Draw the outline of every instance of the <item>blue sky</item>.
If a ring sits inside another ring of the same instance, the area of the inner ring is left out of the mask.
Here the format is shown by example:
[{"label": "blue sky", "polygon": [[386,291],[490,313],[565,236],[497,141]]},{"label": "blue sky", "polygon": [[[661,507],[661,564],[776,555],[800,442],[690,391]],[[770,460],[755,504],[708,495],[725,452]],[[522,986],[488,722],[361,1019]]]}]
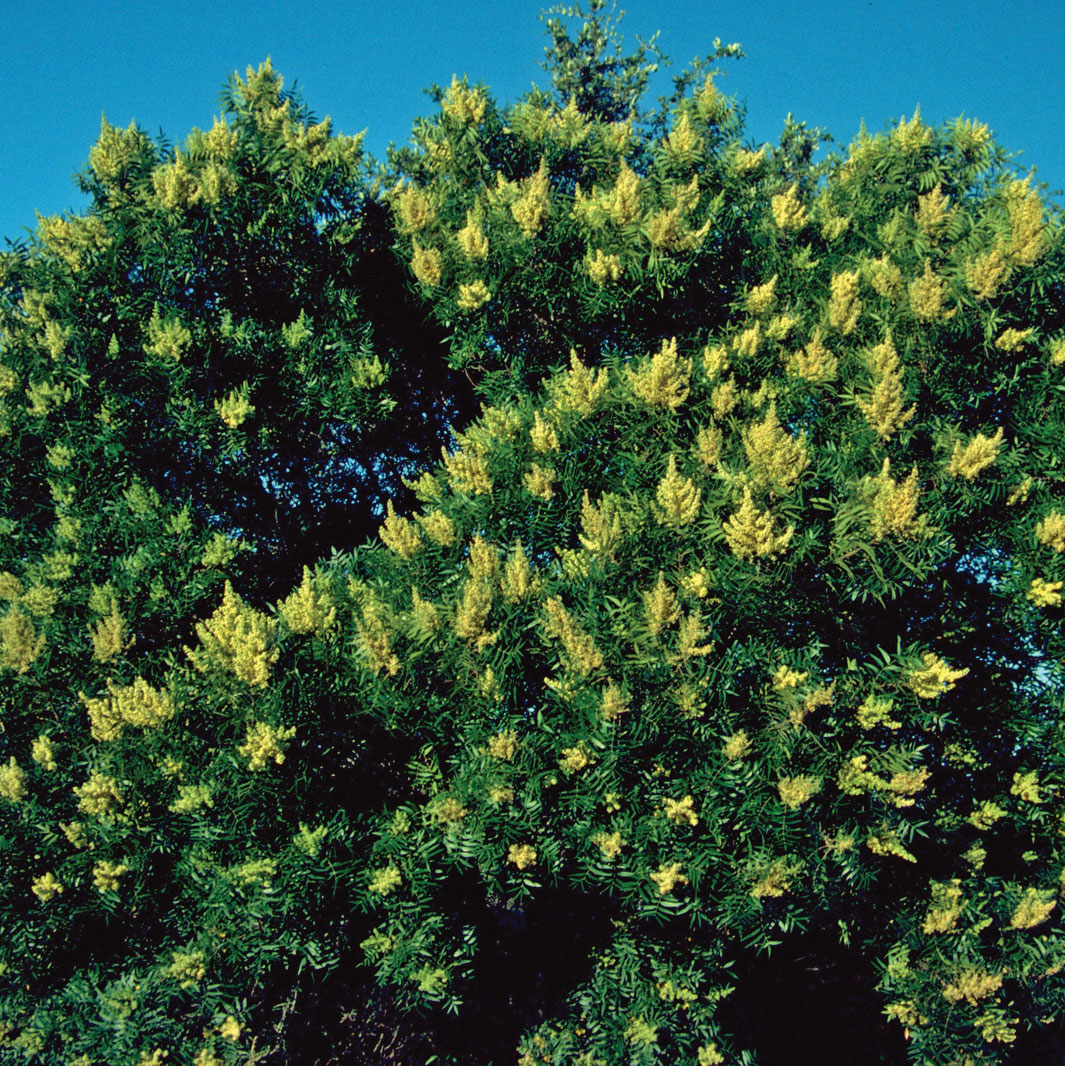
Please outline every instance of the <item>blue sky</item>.
[{"label": "blue sky", "polygon": [[[70,177],[83,166],[104,114],[117,126],[135,119],[145,129],[181,141],[193,126],[209,127],[225,77],[271,55],[275,68],[300,86],[311,108],[347,134],[368,128],[366,146],[376,154],[407,137],[413,120],[431,107],[421,89],[434,81],[446,85],[456,72],[487,84],[499,101],[513,100],[544,76],[538,66],[545,44],[538,0],[392,0],[244,0],[147,3],[136,0],[0,0],[0,60],[10,100],[0,114],[0,237],[19,237],[38,211],[49,214],[83,205]],[[729,65],[722,87],[748,104],[748,134],[755,143],[776,139],[787,114],[825,128],[845,145],[864,119],[872,131],[920,105],[926,122],[939,122],[963,113],[989,124],[1005,148],[1024,151],[1019,161],[1058,191],[1065,186],[1065,5],[1059,0],[711,0],[628,0],[621,27],[628,41],[661,30],[659,42],[678,70],[696,55],[710,52],[714,37],[741,42],[749,58]]]}]

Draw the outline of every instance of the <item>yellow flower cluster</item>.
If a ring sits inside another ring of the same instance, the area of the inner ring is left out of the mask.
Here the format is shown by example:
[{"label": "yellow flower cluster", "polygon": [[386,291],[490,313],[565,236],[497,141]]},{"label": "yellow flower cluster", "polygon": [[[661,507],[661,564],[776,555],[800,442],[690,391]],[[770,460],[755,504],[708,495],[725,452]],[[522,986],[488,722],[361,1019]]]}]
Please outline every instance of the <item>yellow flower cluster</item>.
[{"label": "yellow flower cluster", "polygon": [[1036,528],[1036,536],[1039,543],[1052,548],[1056,552],[1060,553],[1065,551],[1065,514],[1053,511],[1045,516],[1038,524]]},{"label": "yellow flower cluster", "polygon": [[549,181],[546,158],[542,158],[538,170],[532,175],[520,183],[521,194],[511,205],[511,213],[525,237],[530,239],[536,236],[550,212]]},{"label": "yellow flower cluster", "polygon": [[941,183],[937,183],[935,187],[928,193],[918,197],[918,204],[915,214],[915,221],[917,228],[934,240],[941,234],[954,210],[948,210],[949,196],[943,193]]},{"label": "yellow flower cluster", "polygon": [[428,287],[437,287],[441,282],[443,270],[443,261],[440,251],[435,248],[422,246],[415,238],[412,247],[411,270],[417,280],[422,284]]},{"label": "yellow flower cluster", "polygon": [[153,689],[144,679],[138,677],[131,686],[119,687],[108,681],[109,697],[92,699],[79,692],[79,697],[86,708],[89,717],[91,736],[98,741],[108,741],[117,740],[127,727],[146,729],[157,729],[173,717],[176,709],[170,692]]},{"label": "yellow flower cluster", "polygon": [[492,294],[487,287],[483,279],[477,279],[472,282],[460,284],[456,301],[459,308],[464,311],[472,313],[477,311],[492,299]]},{"label": "yellow flower cluster", "polygon": [[191,952],[173,952],[172,961],[167,970],[168,975],[178,981],[181,988],[188,989],[199,983],[206,974],[205,957],[203,952],[199,951]]},{"label": "yellow flower cluster", "polygon": [[423,230],[435,220],[436,212],[429,198],[423,190],[415,186],[406,186],[393,199],[392,206],[398,221],[398,227],[402,233],[414,233]]},{"label": "yellow flower cluster", "polygon": [[200,640],[200,647],[194,650],[186,646],[185,652],[197,670],[203,672],[213,668],[233,673],[238,679],[253,687],[264,688],[268,683],[271,666],[279,657],[279,649],[275,646],[277,623],[260,612],[245,606],[227,579],[221,605],[206,622],[196,624],[196,632]]},{"label": "yellow flower cluster", "polygon": [[322,634],[328,631],[335,623],[336,609],[326,580],[314,575],[305,565],[300,586],[278,605],[279,612],[291,632],[297,634],[315,633]]},{"label": "yellow flower cluster", "polygon": [[127,639],[125,631],[125,621],[114,604],[109,615],[98,620],[95,626],[89,628],[93,646],[93,656],[96,661],[108,662],[131,646],[135,638]]},{"label": "yellow flower cluster", "polygon": [[801,229],[806,223],[807,217],[805,208],[799,200],[798,195],[798,184],[793,184],[786,193],[773,196],[771,202],[772,213],[777,226],[783,231],[792,231]]},{"label": "yellow flower cluster", "polygon": [[649,875],[650,880],[657,886],[660,896],[672,893],[677,886],[690,883],[688,877],[681,873],[682,866],[678,861],[670,864],[662,864],[657,870]]},{"label": "yellow flower cluster", "polygon": [[54,876],[50,870],[33,881],[30,890],[44,902],[48,902],[64,891],[64,886]]},{"label": "yellow flower cluster", "polygon": [[690,380],[693,360],[677,357],[677,338],[667,340],[663,340],[660,350],[636,369],[627,369],[626,375],[633,392],[649,406],[675,411],[688,397],[690,390]]},{"label": "yellow flower cluster", "polygon": [[903,279],[901,270],[885,252],[882,256],[868,263],[867,270],[868,279],[872,287],[880,296],[893,302],[897,301],[901,298],[903,291]]},{"label": "yellow flower cluster", "polygon": [[783,533],[773,534],[773,517],[769,511],[761,511],[755,506],[750,489],[745,487],[743,501],[739,510],[723,523],[722,528],[731,550],[739,559],[752,560],[779,555],[786,550],[794,534],[794,526],[790,526]]},{"label": "yellow flower cluster", "polygon": [[576,774],[594,762],[583,742],[575,746],[562,749],[561,756],[559,763],[561,769],[568,775]]},{"label": "yellow flower cluster", "polygon": [[753,425],[744,432],[743,441],[751,479],[755,486],[768,490],[774,495],[783,495],[790,491],[809,462],[804,438],[796,439],[781,426],[777,414],[776,405],[773,401],[762,421]]},{"label": "yellow flower cluster", "polygon": [[911,671],[906,678],[907,685],[919,698],[928,699],[935,698],[953,689],[957,680],[969,674],[969,669],[954,670],[949,667],[946,662],[934,653],[928,652],[921,655],[925,665],[923,669]]},{"label": "yellow flower cluster", "polygon": [[280,728],[264,722],[248,724],[245,742],[237,748],[238,753],[248,760],[249,769],[255,771],[263,770],[271,760],[278,765],[284,762],[287,744],[296,734],[296,727]]},{"label": "yellow flower cluster", "polygon": [[912,282],[909,287],[909,297],[910,309],[916,318],[927,321],[942,317],[945,294],[945,282],[934,273],[930,262],[926,259],[923,274]]},{"label": "yellow flower cluster", "polygon": [[919,478],[917,464],[913,466],[908,477],[900,484],[890,476],[890,461],[886,456],[879,477],[868,479],[866,488],[869,493],[869,525],[874,541],[879,541],[889,534],[904,537],[914,537],[923,529],[924,521],[918,519],[916,514],[919,491]]},{"label": "yellow flower cluster", "polygon": [[442,449],[443,461],[450,485],[455,491],[472,495],[488,493],[492,492],[492,480],[488,468],[487,455],[483,447],[456,434],[459,446],[456,451],[449,453],[446,449]]},{"label": "yellow flower cluster", "polygon": [[585,266],[590,277],[597,285],[602,286],[615,282],[620,278],[622,271],[622,261],[619,255],[612,253],[605,253],[602,249],[596,248],[594,255],[590,253],[585,260]]},{"label": "yellow flower cluster", "polygon": [[831,284],[831,292],[828,310],[830,325],[844,335],[850,334],[856,327],[862,306],[859,296],[859,271],[844,272],[834,275]]},{"label": "yellow flower cluster", "polygon": [[602,694],[601,715],[604,720],[610,722],[616,721],[630,709],[631,703],[630,697],[614,683],[610,682]]},{"label": "yellow flower cluster", "polygon": [[396,514],[392,500],[388,499],[386,506],[386,518],[384,524],[379,527],[378,534],[384,544],[404,560],[411,560],[422,548],[422,539],[417,526],[408,519],[400,517]]},{"label": "yellow flower cluster", "polygon": [[664,628],[674,624],[678,619],[680,614],[675,595],[666,583],[664,576],[660,571],[655,586],[649,591],[642,594],[644,605],[644,617],[650,632],[653,636],[658,636]]},{"label": "yellow flower cluster", "polygon": [[994,464],[998,457],[1003,441],[1003,431],[1000,426],[993,437],[989,437],[979,433],[964,445],[959,441],[955,442],[953,451],[945,469],[949,475],[971,481],[984,470]]},{"label": "yellow flower cluster", "polygon": [[1017,930],[1033,928],[1047,920],[1057,904],[1052,891],[1041,890],[1036,888],[1027,888],[1013,913],[1010,920],[1010,928]]},{"label": "yellow flower cluster", "polygon": [[960,879],[955,878],[947,882],[931,881],[931,903],[924,920],[922,929],[925,934],[944,933],[954,929],[962,911],[963,897]]},{"label": "yellow flower cluster", "polygon": [[804,349],[793,353],[788,357],[786,368],[789,375],[817,384],[828,382],[834,378],[838,369],[838,360],[824,344],[820,330],[816,330]]},{"label": "yellow flower cluster", "polygon": [[698,816],[694,809],[694,797],[689,794],[678,800],[667,798],[663,800],[662,810],[668,820],[678,824],[687,824],[695,827],[699,821]]},{"label": "yellow flower cluster", "polygon": [[94,885],[100,894],[104,894],[118,890],[121,877],[129,872],[129,867],[124,864],[116,864],[106,861],[102,861],[94,865],[93,872]]},{"label": "yellow flower cluster", "polygon": [[544,623],[547,634],[563,643],[569,665],[579,673],[587,675],[601,668],[604,662],[602,654],[596,647],[592,637],[581,630],[558,597],[549,597],[545,604],[546,619]]},{"label": "yellow flower cluster", "polygon": [[572,413],[580,417],[588,417],[594,412],[604,398],[609,382],[608,372],[604,369],[594,371],[584,365],[579,359],[575,350],[571,350],[569,371],[551,378],[547,384],[552,396],[553,406],[562,412]]},{"label": "yellow flower cluster", "polygon": [[179,786],[177,799],[167,808],[172,812],[182,814],[191,814],[205,807],[211,808],[214,804],[211,790],[209,786],[202,784],[187,784]]},{"label": "yellow flower cluster", "polygon": [[393,864],[374,871],[369,884],[369,891],[382,896],[387,896],[397,888],[402,882],[402,877],[399,870]]},{"label": "yellow flower cluster", "polygon": [[46,642],[44,635],[38,636],[31,620],[17,605],[13,605],[0,620],[0,669],[10,669],[20,674],[25,674],[44,649]]},{"label": "yellow flower cluster", "polygon": [[893,730],[900,728],[902,723],[891,718],[891,712],[893,708],[893,701],[888,698],[879,699],[870,694],[857,709],[856,716],[860,728],[867,731],[881,725]]},{"label": "yellow flower cluster", "polygon": [[985,831],[989,829],[999,820],[1007,815],[1007,811],[999,805],[993,801],[985,800],[980,803],[968,817],[967,821],[975,828],[981,831]]},{"label": "yellow flower cluster", "polygon": [[677,471],[675,457],[671,454],[668,460],[666,474],[657,486],[655,515],[658,522],[674,530],[678,530],[695,521],[699,514],[702,493],[692,480],[685,478]]},{"label": "yellow flower cluster", "polygon": [[973,967],[967,967],[959,973],[956,979],[943,987],[942,995],[949,1003],[957,1003],[964,1000],[975,1006],[978,1001],[994,993],[1002,986],[1003,974],[992,974]]},{"label": "yellow flower cluster", "polygon": [[36,738],[32,746],[31,753],[32,759],[46,771],[55,771],[58,767],[54,747],[50,738],[42,734]]},{"label": "yellow flower cluster", "polygon": [[775,291],[778,275],[774,274],[768,281],[759,286],[752,287],[748,292],[745,303],[747,311],[755,315],[765,314],[772,309],[776,301],[776,295]]},{"label": "yellow flower cluster", "polygon": [[1011,273],[1011,268],[1003,247],[999,244],[987,252],[976,256],[966,263],[965,270],[966,283],[978,302],[994,298],[1002,284],[1007,281]]},{"label": "yellow flower cluster", "polygon": [[777,784],[780,799],[787,808],[796,809],[809,800],[820,791],[822,782],[820,777],[808,775],[801,775],[793,777],[785,777],[780,779]]},{"label": "yellow flower cluster", "polygon": [[161,315],[159,306],[155,305],[147,330],[148,340],[143,346],[146,353],[162,359],[179,361],[185,350],[192,341],[192,335],[178,317],[165,317]]},{"label": "yellow flower cluster", "polygon": [[488,740],[487,753],[493,758],[508,762],[512,760],[517,751],[518,745],[516,733],[512,730],[493,735]]},{"label": "yellow flower cluster", "polygon": [[1012,795],[1017,795],[1022,801],[1038,804],[1045,802],[1045,798],[1040,793],[1040,785],[1037,771],[1016,771],[1013,776],[1013,780],[1010,791]]},{"label": "yellow flower cluster", "polygon": [[453,75],[452,81],[440,104],[444,115],[463,126],[478,126],[483,121],[487,104],[486,94],[480,89],[470,90],[464,79],[460,82],[457,75]]},{"label": "yellow flower cluster", "polygon": [[519,870],[523,870],[535,864],[537,860],[537,853],[535,848],[528,844],[511,844],[508,850],[507,861],[516,866]]},{"label": "yellow flower cluster", "polygon": [[782,857],[775,860],[764,870],[753,885],[750,894],[755,898],[780,897],[790,889],[793,877],[799,872],[799,866]]},{"label": "yellow flower cluster", "polygon": [[99,817],[104,823],[112,820],[124,804],[124,797],[117,781],[111,777],[94,772],[84,785],[75,787],[73,791],[79,800],[78,808],[81,812]]},{"label": "yellow flower cluster", "polygon": [[690,163],[702,152],[703,141],[692,125],[688,110],[683,110],[674,120],[670,134],[666,137],[663,143],[663,148],[667,156],[674,162]]},{"label": "yellow flower cluster", "polygon": [[898,355],[889,333],[883,342],[869,350],[866,355],[866,361],[873,380],[873,389],[868,399],[858,397],[857,402],[867,421],[882,440],[887,440],[914,416],[917,407],[912,406],[907,410],[903,410],[902,372]]},{"label": "yellow flower cluster", "polygon": [[619,830],[609,834],[604,831],[591,836],[591,842],[599,847],[602,854],[608,860],[614,860],[626,844]]},{"label": "yellow flower cluster", "polygon": [[1013,262],[1021,266],[1031,266],[1042,255],[1045,245],[1045,227],[1042,202],[1038,193],[1029,187],[1028,179],[1013,181],[1008,189],[1006,198],[1010,224],[1009,255]]},{"label": "yellow flower cluster", "polygon": [[1063,581],[1050,582],[1038,577],[1032,580],[1031,585],[1025,597],[1038,607],[1056,607],[1062,605],[1062,593]]}]

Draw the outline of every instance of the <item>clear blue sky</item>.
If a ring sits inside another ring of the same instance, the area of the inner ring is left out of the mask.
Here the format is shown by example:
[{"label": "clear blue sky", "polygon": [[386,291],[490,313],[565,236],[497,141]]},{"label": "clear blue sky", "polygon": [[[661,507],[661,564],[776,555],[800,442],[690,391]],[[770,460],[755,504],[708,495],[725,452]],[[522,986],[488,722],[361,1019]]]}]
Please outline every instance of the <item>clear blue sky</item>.
[{"label": "clear blue sky", "polygon": [[[500,101],[514,100],[540,78],[544,43],[540,0],[298,0],[156,0],[0,0],[0,65],[10,96],[0,115],[0,237],[15,237],[34,224],[36,210],[48,214],[82,205],[70,176],[83,166],[103,113],[117,126],[131,122],[180,142],[193,126],[209,127],[227,74],[270,57],[289,85],[296,80],[312,109],[347,134],[368,128],[367,147],[376,154],[407,137],[413,120],[431,106],[420,90],[434,81],[446,85],[455,71],[487,84]],[[921,105],[925,121],[936,122],[962,114],[988,122],[998,139],[1056,191],[1065,185],[1065,2],[1053,0],[628,0],[622,25],[627,40],[661,30],[660,43],[678,70],[696,55],[710,52],[714,37],[741,42],[749,58],[729,65],[723,88],[747,102],[750,139],[775,141],[788,112],[849,142],[863,117],[872,131]]]}]

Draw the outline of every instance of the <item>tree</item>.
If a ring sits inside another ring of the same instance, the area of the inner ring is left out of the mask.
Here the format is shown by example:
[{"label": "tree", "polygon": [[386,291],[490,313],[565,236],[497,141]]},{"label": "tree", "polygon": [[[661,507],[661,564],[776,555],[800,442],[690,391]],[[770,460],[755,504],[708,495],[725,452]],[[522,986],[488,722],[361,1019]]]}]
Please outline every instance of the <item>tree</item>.
[{"label": "tree", "polygon": [[[930,128],[916,115],[814,164],[818,135],[789,123],[777,148],[744,146],[740,110],[715,87],[715,56],[682,75],[657,113],[640,109],[653,52],[623,55],[602,3],[591,3],[574,40],[564,18],[549,22],[552,87],[504,109],[457,78],[390,166],[382,199],[394,219],[393,252],[451,351],[424,367],[388,332],[392,372],[418,382],[459,367],[484,405],[474,418],[467,394],[441,463],[409,466],[450,411],[411,391],[406,424],[428,427],[415,441],[355,437],[344,420],[381,418],[392,381],[368,381],[353,399],[325,345],[313,363],[289,337],[342,337],[350,313],[378,322],[381,304],[303,287],[299,270],[315,271],[354,211],[382,256],[385,215],[330,147],[321,188],[340,173],[357,191],[270,233],[267,298],[229,271],[197,273],[198,230],[92,284],[118,308],[141,283],[155,306],[139,348],[116,333],[123,376],[77,360],[78,270],[57,287],[28,283],[99,231],[99,208],[11,265],[5,357],[12,462],[3,475],[9,534],[2,637],[3,1015],[9,1045],[52,1061],[160,1062],[164,1049],[204,1066],[264,1052],[299,1062],[309,1031],[338,1021],[342,991],[365,1027],[392,1004],[421,1018],[410,1061],[567,1063],[783,1061],[751,1016],[750,988],[776,960],[807,956],[865,994],[818,1031],[820,1061],[874,1029],[883,1062],[1037,1062],[1060,1027],[1065,794],[1062,586],[1065,580],[1063,246],[1059,218],[975,121]],[[284,543],[289,566],[308,543],[302,579],[278,599],[254,503],[228,511],[207,472],[228,468],[290,505],[331,496],[356,470],[379,542],[322,558],[307,515]],[[241,322],[272,322],[286,373],[241,393],[255,337],[194,349],[190,315],[156,299],[162,257],[207,319],[238,301]],[[264,423],[257,451],[174,415],[175,371],[195,349],[222,421],[253,404]],[[112,395],[143,406],[154,438],[187,441],[204,466],[181,466],[106,428]],[[316,402],[328,414],[338,457],[308,459],[293,436]],[[275,94],[247,127],[307,145],[315,139]],[[115,142],[142,145],[144,182],[163,198],[184,157],[161,163],[133,130]],[[82,472],[97,453],[130,464],[122,500]],[[208,260],[238,264],[251,206]],[[282,194],[273,179],[248,177],[239,205]],[[356,960],[374,969],[380,990],[339,979]],[[181,179],[185,208],[209,185],[206,168]],[[263,70],[234,90],[251,105],[252,86],[277,81]],[[415,501],[381,500],[402,474]],[[148,392],[142,381],[162,361],[166,388]]]}]

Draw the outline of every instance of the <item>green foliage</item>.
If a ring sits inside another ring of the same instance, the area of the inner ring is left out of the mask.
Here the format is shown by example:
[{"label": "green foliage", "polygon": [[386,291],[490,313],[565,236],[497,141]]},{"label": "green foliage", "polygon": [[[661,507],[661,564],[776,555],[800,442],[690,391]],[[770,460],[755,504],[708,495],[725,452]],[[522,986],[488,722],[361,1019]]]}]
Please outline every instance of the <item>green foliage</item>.
[{"label": "green foliage", "polygon": [[[611,21],[594,2],[573,39],[562,16],[549,22],[552,87],[505,108],[457,78],[376,187],[353,142],[314,122],[266,64],[227,89],[224,118],[175,152],[106,125],[84,178],[95,204],[83,218],[41,221],[37,244],[4,260],[0,500],[0,1060],[107,1063],[293,1061],[345,972],[363,975],[351,1011],[364,1027],[383,1010],[406,1011],[431,1034],[414,1056],[461,1064],[755,1063],[765,1036],[733,1022],[763,954],[829,944],[916,1063],[1008,1063],[1062,1015],[1065,760],[1062,598],[1065,569],[1063,245],[1059,218],[975,122],[928,128],[916,114],[814,166],[815,135],[790,122],[777,148],[744,146],[740,116],[705,64],[681,74],[659,113],[641,110],[654,45],[624,57]],[[378,540],[327,557],[341,515]],[[358,271],[391,245],[388,300]],[[446,367],[449,360],[476,384],[478,416]],[[457,419],[439,463],[426,454],[446,418]],[[405,300],[418,300],[426,318],[403,324]]]}]

